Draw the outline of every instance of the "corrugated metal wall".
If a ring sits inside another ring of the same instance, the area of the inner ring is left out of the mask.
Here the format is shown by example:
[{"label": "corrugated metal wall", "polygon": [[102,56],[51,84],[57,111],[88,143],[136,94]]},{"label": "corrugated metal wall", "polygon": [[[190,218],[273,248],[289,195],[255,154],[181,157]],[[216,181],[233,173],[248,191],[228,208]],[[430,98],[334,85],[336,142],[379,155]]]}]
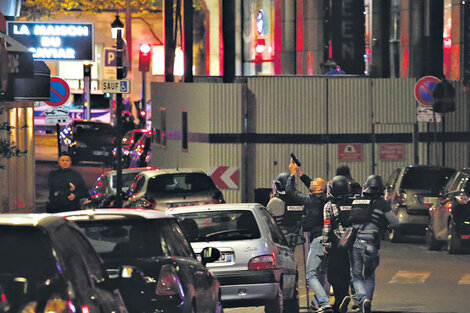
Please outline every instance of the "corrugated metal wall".
[{"label": "corrugated metal wall", "polygon": [[[241,137],[248,134],[255,141],[239,142],[212,142],[208,145],[207,158],[202,164],[208,161],[211,166],[234,166],[240,168],[240,190],[224,190],[224,195],[229,202],[240,202],[253,188],[269,188],[273,179],[281,172],[288,171],[289,153],[294,152],[302,162],[305,173],[313,177],[319,176],[330,179],[334,176],[336,167],[341,163],[338,157],[338,143],[355,143],[356,133],[362,142],[362,160],[348,162],[354,178],[361,183],[373,172],[386,177],[396,168],[414,162],[416,157],[419,164],[440,164],[443,143],[418,142],[418,137],[432,139],[433,123],[416,123],[416,112],[418,104],[414,96],[415,79],[382,79],[342,77],[249,77],[246,84],[230,84],[208,83],[203,89],[208,90],[209,94],[198,98],[193,95],[177,95],[173,100],[184,99],[186,108],[205,111],[209,105],[209,114],[206,121],[200,114],[197,120],[190,120],[190,125],[206,123],[200,130],[208,128],[211,135],[237,134]],[[469,112],[466,92],[461,82],[452,82],[457,92],[457,112],[446,114],[446,131],[465,132],[469,130]],[[469,145],[464,137],[461,142],[446,142],[446,165],[453,167],[468,166]],[[405,143],[404,161],[379,161],[379,144],[388,141]],[[297,135],[307,138],[322,138],[323,142],[296,141]],[[169,111],[181,105],[172,104],[172,98],[165,105]],[[382,141],[373,144],[373,131]],[[285,138],[277,143],[277,136]],[[386,133],[391,139],[383,139]],[[179,92],[185,92],[185,88],[181,88]],[[202,99],[210,99],[206,104]],[[330,139],[335,136],[336,143]],[[170,154],[174,151],[165,151]]]}]

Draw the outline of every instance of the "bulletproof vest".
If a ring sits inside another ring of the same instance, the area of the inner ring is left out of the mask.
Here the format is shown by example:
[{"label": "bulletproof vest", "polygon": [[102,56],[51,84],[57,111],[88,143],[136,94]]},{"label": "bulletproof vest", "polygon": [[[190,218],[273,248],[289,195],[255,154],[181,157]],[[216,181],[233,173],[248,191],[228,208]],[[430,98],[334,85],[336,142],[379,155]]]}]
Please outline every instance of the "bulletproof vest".
[{"label": "bulletproof vest", "polygon": [[333,222],[333,228],[336,228],[339,224],[343,227],[348,227],[352,225],[351,220],[351,206],[353,199],[351,198],[338,198],[340,199],[336,199],[332,200],[332,203],[336,206],[338,210],[338,214]]},{"label": "bulletproof vest", "polygon": [[303,207],[302,205],[298,205],[284,198],[274,197],[268,202],[266,209],[274,216],[276,221],[279,225],[287,228],[291,233],[296,231],[293,229],[297,229],[301,218],[302,217]]},{"label": "bulletproof vest", "polygon": [[352,203],[351,216],[351,220],[352,224],[363,224],[371,222],[371,213],[373,209],[372,205],[373,201],[369,199],[362,197],[357,198],[359,199],[355,199]]},{"label": "bulletproof vest", "polygon": [[353,224],[359,224],[374,223],[378,228],[382,227],[383,213],[380,207],[380,199],[373,199],[365,197],[361,197],[354,200],[352,204],[351,216],[351,220]]}]

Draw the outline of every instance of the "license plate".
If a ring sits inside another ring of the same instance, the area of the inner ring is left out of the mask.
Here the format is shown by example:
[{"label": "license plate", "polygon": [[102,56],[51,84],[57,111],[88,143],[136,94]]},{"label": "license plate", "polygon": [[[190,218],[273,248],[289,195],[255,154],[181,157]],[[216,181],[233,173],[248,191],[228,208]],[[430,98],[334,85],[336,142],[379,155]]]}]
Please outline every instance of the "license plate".
[{"label": "license plate", "polygon": [[[228,263],[233,261],[233,253],[231,252],[221,252],[220,258],[216,261],[214,262],[217,263]],[[202,260],[202,259],[200,255],[201,254],[197,254],[196,256],[197,260],[201,262]]]},{"label": "license plate", "polygon": [[93,151],[93,155],[100,156],[104,155],[104,152],[102,151]]}]

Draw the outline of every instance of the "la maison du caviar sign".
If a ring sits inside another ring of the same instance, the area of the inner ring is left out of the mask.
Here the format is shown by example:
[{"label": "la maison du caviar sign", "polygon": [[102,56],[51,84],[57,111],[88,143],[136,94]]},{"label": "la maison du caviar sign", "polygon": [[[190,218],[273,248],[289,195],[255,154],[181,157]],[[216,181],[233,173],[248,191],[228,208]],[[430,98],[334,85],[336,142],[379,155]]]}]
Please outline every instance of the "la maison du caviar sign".
[{"label": "la maison du caviar sign", "polygon": [[93,24],[89,23],[82,23],[78,24],[66,23],[26,22],[14,21],[7,21],[7,34],[22,44],[27,47],[32,54],[34,59],[39,60],[74,61],[80,61],[93,60],[93,49],[94,43]]}]

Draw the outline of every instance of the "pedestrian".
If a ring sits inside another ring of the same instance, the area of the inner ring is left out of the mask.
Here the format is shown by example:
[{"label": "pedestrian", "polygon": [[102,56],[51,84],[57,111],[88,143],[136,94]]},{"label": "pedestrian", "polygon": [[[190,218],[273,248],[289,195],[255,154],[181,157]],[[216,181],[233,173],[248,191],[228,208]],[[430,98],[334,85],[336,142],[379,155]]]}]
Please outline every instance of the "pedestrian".
[{"label": "pedestrian", "polygon": [[379,252],[381,235],[380,231],[384,231],[387,226],[395,227],[399,225],[399,220],[392,210],[390,205],[383,197],[385,188],[382,177],[378,175],[371,175],[367,179],[364,185],[363,196],[355,199],[352,204],[351,215],[351,220],[353,227],[357,227],[358,231],[356,239],[353,245],[350,257],[352,279],[357,298],[359,302],[362,313],[370,313],[375,285],[375,271],[379,264],[380,259]]},{"label": "pedestrian", "polygon": [[332,285],[335,297],[333,307],[333,311],[343,313],[347,312],[349,303],[351,299],[349,295],[349,288],[351,280],[350,271],[349,254],[347,250],[338,247],[338,243],[345,231],[347,227],[351,226],[350,213],[351,215],[351,205],[353,200],[350,196],[350,185],[346,177],[342,176],[335,176],[328,184],[328,201],[325,205],[323,212],[324,218],[324,223],[322,235],[322,242],[328,258],[327,272],[328,282]]},{"label": "pedestrian", "polygon": [[69,154],[64,152],[59,155],[58,162],[59,168],[52,171],[48,174],[49,201],[46,209],[48,213],[53,213],[65,211],[78,210],[80,209],[80,199],[88,197],[88,192],[82,176],[76,171],[70,168],[71,166],[71,158]]},{"label": "pedestrian", "polygon": [[337,167],[336,171],[336,175],[340,175],[346,177],[350,185],[351,192],[351,196],[360,196],[362,192],[362,186],[355,180],[353,178],[351,174],[349,166],[346,164],[341,164]]},{"label": "pedestrian", "polygon": [[300,234],[301,226],[300,228],[300,223],[303,207],[296,201],[290,198],[286,193],[286,186],[287,180],[290,175],[287,171],[279,174],[273,182],[273,190],[268,203],[266,206],[267,211],[273,216],[276,222],[280,227],[284,234]]},{"label": "pedestrian", "polygon": [[289,167],[291,174],[287,181],[286,190],[288,196],[304,206],[302,220],[302,228],[304,232],[309,232],[310,245],[306,263],[306,279],[309,287],[315,293],[311,305],[314,311],[321,313],[332,312],[332,308],[329,297],[329,285],[326,278],[326,259],[321,240],[322,239],[323,217],[323,208],[326,203],[326,191],[327,183],[325,179],[319,177],[312,180],[308,178],[310,182],[309,189],[309,194],[305,194],[297,190],[295,186],[295,178],[296,174],[301,175],[305,180],[302,180],[305,184],[307,175],[303,174],[298,166],[291,160]]}]

